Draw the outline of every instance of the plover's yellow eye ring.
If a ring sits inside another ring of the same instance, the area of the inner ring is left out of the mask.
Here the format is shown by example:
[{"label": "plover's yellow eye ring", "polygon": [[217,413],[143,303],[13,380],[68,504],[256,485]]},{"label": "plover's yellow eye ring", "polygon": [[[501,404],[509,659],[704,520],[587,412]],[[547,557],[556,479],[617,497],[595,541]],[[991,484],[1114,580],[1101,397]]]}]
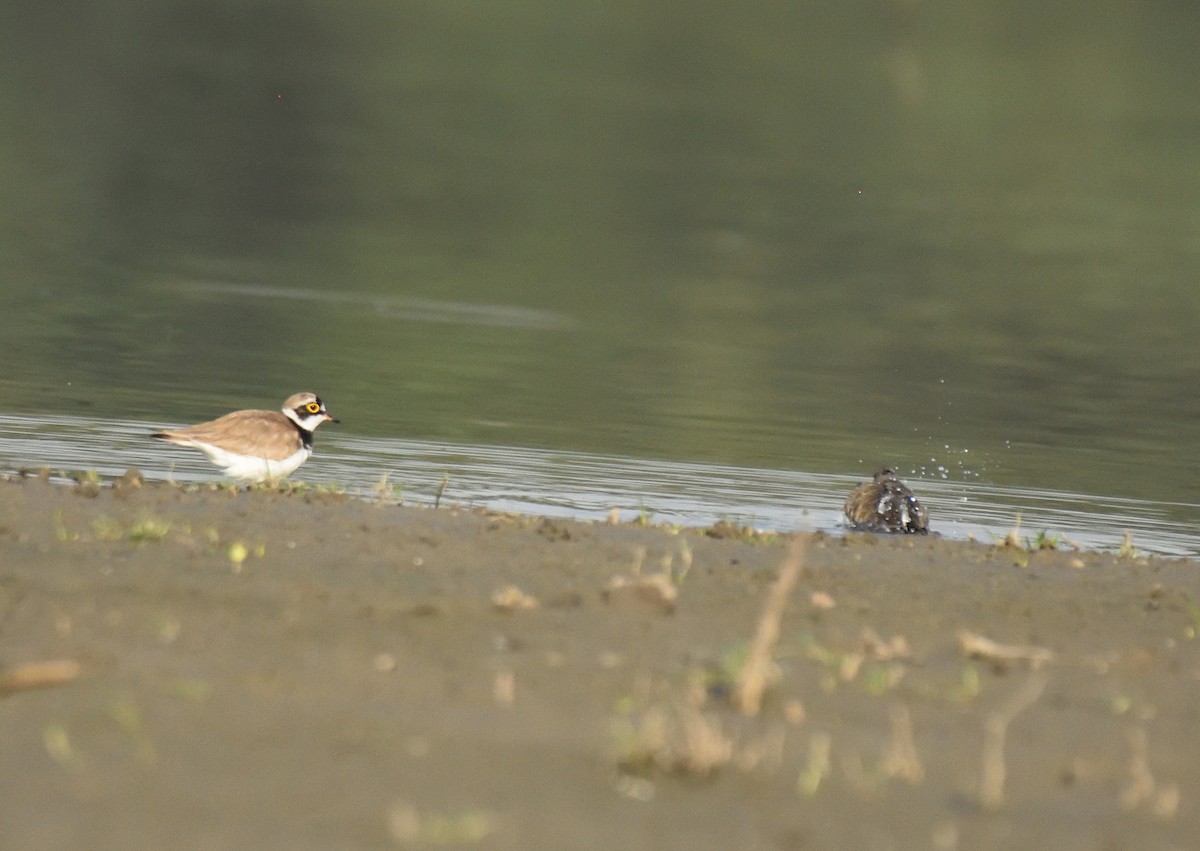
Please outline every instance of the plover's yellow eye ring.
[{"label": "plover's yellow eye ring", "polygon": [[305,407],[308,413],[313,414],[320,413],[321,409],[321,405],[316,402],[309,402]]}]

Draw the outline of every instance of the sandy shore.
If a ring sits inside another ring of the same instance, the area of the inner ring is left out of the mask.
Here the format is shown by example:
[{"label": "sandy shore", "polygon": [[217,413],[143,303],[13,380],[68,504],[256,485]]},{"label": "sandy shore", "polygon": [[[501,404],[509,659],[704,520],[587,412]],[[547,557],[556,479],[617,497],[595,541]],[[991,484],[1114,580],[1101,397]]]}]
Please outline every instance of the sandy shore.
[{"label": "sandy shore", "polygon": [[32,479],[0,482],[0,845],[14,849],[341,849],[458,846],[507,849],[989,849],[1179,849],[1200,847],[1200,700],[1200,566],[1196,562],[864,535],[805,538],[795,549],[802,563],[785,605],[759,715],[739,711],[745,663],[770,594],[793,550],[793,539],[498,516],[480,512],[387,507],[327,494],[50,485]]}]

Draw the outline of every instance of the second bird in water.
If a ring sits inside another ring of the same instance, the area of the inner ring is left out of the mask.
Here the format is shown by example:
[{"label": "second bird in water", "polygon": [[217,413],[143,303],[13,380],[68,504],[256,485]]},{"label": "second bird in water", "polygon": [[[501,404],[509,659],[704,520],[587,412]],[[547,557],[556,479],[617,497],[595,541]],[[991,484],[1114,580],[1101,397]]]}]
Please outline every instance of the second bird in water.
[{"label": "second bird in water", "polygon": [[865,531],[897,533],[926,533],[928,529],[928,513],[908,487],[891,468],[884,468],[875,474],[872,482],[860,484],[851,492],[844,505],[844,515],[853,528]]}]

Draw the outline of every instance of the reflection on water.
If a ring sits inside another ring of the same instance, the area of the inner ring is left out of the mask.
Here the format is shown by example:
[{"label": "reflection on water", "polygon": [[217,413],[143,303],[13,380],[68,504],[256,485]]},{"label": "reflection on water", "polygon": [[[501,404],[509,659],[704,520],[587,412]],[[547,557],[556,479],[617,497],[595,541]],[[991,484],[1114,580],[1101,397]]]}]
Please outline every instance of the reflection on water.
[{"label": "reflection on water", "polygon": [[280,299],[296,300],[325,305],[364,309],[381,316],[410,321],[536,329],[567,329],[573,324],[567,317],[548,311],[504,305],[475,304],[380,294],[350,293],[342,291],[324,291],[253,284],[235,284],[211,281],[195,281],[173,287],[182,295],[199,295],[219,298]]},{"label": "reflection on water", "polygon": [[[328,430],[318,435],[316,453],[295,478],[313,484],[340,485],[354,495],[377,500],[382,477],[406,503],[430,505],[445,481],[445,502],[522,513],[599,520],[616,507],[625,521],[645,513],[655,522],[702,527],[723,519],[765,530],[843,532],[840,505],[859,477],[688,463],[655,462],[608,456],[518,448],[379,439]],[[989,541],[1006,536],[1018,514],[1029,535],[1044,531],[1091,549],[1117,549],[1128,531],[1139,550],[1177,556],[1200,554],[1200,506],[1120,499],[1041,490],[988,487],[971,481],[908,479],[931,513],[931,529],[949,538]],[[189,482],[221,481],[218,471],[199,452],[166,447],[148,440],[148,434],[169,424],[57,417],[0,416],[0,473],[28,467],[73,470],[93,469],[104,476],[117,476],[134,466],[150,479]]]}]

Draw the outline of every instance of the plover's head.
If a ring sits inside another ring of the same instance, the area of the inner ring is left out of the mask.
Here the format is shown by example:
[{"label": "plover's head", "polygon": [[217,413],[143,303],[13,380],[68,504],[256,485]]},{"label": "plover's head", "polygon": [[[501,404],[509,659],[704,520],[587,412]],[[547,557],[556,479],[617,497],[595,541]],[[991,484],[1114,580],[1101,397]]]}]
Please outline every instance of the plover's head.
[{"label": "plover's head", "polygon": [[283,404],[282,411],[287,416],[301,428],[309,432],[314,431],[321,423],[328,421],[336,423],[340,421],[328,413],[324,404],[318,396],[310,392],[300,392],[289,397]]}]

